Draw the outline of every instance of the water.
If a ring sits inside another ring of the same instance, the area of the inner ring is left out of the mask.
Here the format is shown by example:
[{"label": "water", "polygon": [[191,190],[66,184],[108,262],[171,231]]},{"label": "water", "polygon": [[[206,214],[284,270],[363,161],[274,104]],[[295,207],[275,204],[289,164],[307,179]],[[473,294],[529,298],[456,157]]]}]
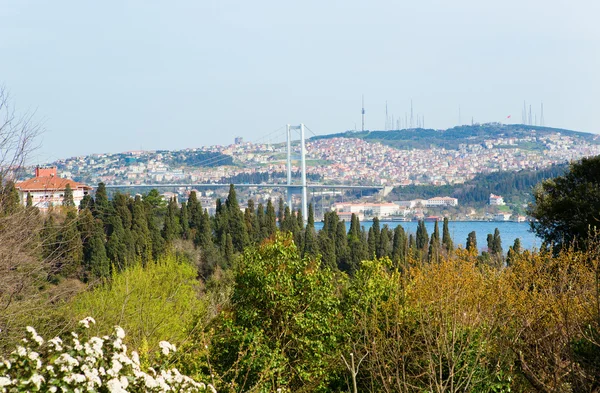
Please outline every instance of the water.
[{"label": "water", "polygon": [[[506,222],[468,221],[449,221],[449,230],[455,246],[462,245],[464,248],[468,234],[472,231],[476,231],[477,243],[480,250],[485,250],[487,247],[487,235],[494,232],[495,228],[499,228],[504,253],[508,250],[509,246],[512,246],[516,238],[520,238],[522,248],[527,249],[540,248],[542,240],[529,231],[530,227],[528,223]],[[418,223],[416,221],[404,222],[393,222],[381,221],[379,226],[387,225],[392,230],[400,224],[408,234],[416,232]],[[429,237],[433,232],[434,226],[434,222],[425,222]],[[367,222],[360,222],[367,232],[372,225],[372,221]],[[324,223],[316,221],[315,226],[317,231],[321,229]],[[439,222],[440,238],[442,235],[442,222]],[[347,232],[351,223],[346,222]]]}]

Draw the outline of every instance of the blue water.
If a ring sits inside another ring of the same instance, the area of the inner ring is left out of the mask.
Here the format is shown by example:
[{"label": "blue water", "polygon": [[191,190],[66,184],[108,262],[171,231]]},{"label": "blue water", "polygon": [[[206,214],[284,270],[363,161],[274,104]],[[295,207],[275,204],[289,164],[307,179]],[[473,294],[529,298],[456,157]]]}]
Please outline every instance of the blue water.
[{"label": "blue water", "polygon": [[[537,237],[529,231],[530,227],[528,223],[506,222],[466,221],[451,221],[449,224],[449,230],[454,242],[455,246],[461,245],[465,245],[468,234],[472,231],[476,232],[478,247],[482,250],[487,249],[487,234],[494,233],[495,228],[499,228],[504,253],[508,250],[509,246],[513,245],[515,239],[520,237],[521,246],[526,249],[532,249],[541,247],[541,239]],[[381,221],[379,226],[387,225],[392,230],[401,224],[407,234],[416,233],[417,225],[417,221],[403,222],[391,222]],[[425,222],[429,236],[433,233],[434,226],[434,222]],[[360,222],[367,232],[373,223],[370,220],[369,222]],[[316,222],[315,227],[318,231],[323,227],[323,222]],[[439,222],[440,237],[442,230],[442,222]],[[350,224],[346,223],[347,230],[349,230]]]}]

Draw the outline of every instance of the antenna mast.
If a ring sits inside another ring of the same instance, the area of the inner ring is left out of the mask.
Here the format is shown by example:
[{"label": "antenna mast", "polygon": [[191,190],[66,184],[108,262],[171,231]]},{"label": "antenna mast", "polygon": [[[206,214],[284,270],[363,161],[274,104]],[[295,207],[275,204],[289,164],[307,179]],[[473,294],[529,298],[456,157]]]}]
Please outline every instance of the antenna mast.
[{"label": "antenna mast", "polygon": [[413,102],[411,98],[411,109],[410,124],[410,128],[413,129],[413,124],[414,126],[413,119],[414,119],[413,116]]},{"label": "antenna mast", "polygon": [[362,130],[364,133],[365,120],[365,116],[364,99],[364,93],[362,96]]}]

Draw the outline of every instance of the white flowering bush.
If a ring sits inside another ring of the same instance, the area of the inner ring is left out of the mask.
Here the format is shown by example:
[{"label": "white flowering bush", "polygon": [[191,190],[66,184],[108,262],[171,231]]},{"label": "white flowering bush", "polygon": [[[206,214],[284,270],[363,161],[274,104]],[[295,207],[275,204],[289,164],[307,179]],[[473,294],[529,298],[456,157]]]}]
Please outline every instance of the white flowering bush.
[{"label": "white flowering bush", "polygon": [[[116,326],[111,336],[84,338],[74,331],[64,339],[57,337],[46,341],[31,327],[27,327],[27,338],[23,339],[24,345],[20,345],[6,358],[0,359],[0,393],[22,392],[107,392],[114,393],[137,392],[216,392],[213,386],[199,382],[179,373],[176,369],[158,365],[143,371],[140,362],[139,355],[134,350],[129,354],[123,340],[125,333],[122,328]],[[163,340],[160,344],[162,360],[176,350],[175,346]],[[89,316],[79,322],[83,331],[96,322]]]}]

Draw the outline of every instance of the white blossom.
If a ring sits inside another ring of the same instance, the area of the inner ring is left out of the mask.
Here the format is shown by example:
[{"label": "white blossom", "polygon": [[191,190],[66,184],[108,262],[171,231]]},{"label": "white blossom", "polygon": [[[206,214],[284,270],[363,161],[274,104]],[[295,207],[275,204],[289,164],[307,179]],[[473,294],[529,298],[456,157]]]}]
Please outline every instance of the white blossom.
[{"label": "white blossom", "polygon": [[159,346],[161,348],[161,352],[166,356],[172,351],[174,352],[176,351],[176,347],[168,342],[166,341],[160,341]]},{"label": "white blossom", "polygon": [[11,379],[7,377],[0,377],[0,387],[3,387],[11,385]]},{"label": "white blossom", "polygon": [[89,316],[79,321],[79,325],[80,325],[85,328],[88,329],[90,325],[90,323],[94,324],[97,322],[91,317]]}]

